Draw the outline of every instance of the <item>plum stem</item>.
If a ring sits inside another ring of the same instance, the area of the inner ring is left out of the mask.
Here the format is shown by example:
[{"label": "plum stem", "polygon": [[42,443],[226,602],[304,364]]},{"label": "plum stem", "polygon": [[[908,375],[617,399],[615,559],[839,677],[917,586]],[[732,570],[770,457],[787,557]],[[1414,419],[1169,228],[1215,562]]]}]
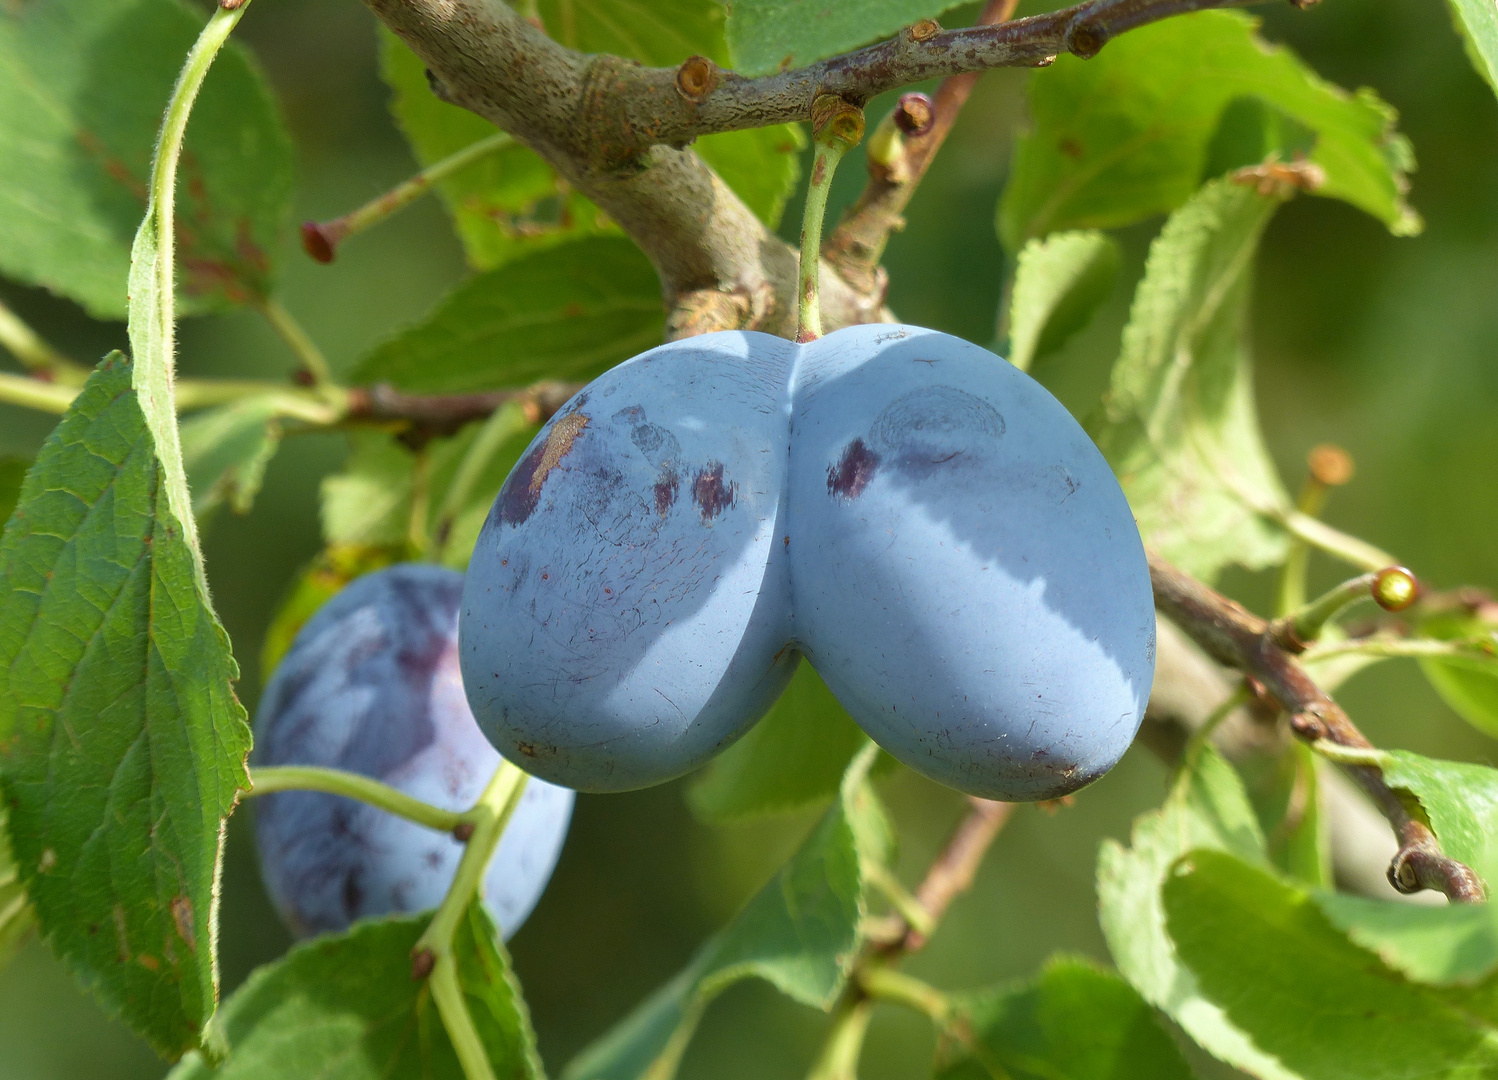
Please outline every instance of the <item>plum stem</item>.
[{"label": "plum stem", "polygon": [[413,957],[424,962],[431,957],[428,979],[437,1008],[468,1080],[493,1080],[495,1075],[468,1010],[458,978],[457,963],[452,944],[459,923],[474,900],[497,845],[524,792],[529,776],[509,761],[502,761],[474,806],[462,818],[474,827],[447,893],[413,950]]},{"label": "plum stem", "polygon": [[828,196],[836,169],[844,154],[862,139],[864,120],[861,109],[833,95],[820,95],[812,106],[814,157],[803,216],[798,277],[798,328],[796,340],[804,343],[822,337],[819,277],[821,239]]},{"label": "plum stem", "polygon": [[807,1080],[857,1080],[857,1067],[871,1017],[873,1002],[851,987],[837,1008],[829,1034],[816,1061],[807,1075]]},{"label": "plum stem", "polygon": [[386,220],[430,191],[434,185],[514,143],[513,137],[504,132],[497,132],[472,143],[436,162],[359,207],[341,216],[325,222],[305,222],[301,228],[303,246],[309,256],[320,263],[332,263],[339,244],[344,240]]},{"label": "plum stem", "polygon": [[277,792],[297,790],[322,792],[352,798],[437,831],[450,832],[469,821],[473,811],[455,812],[438,808],[373,779],[358,774],[335,769],[306,766],[270,766],[254,768],[251,773],[251,786],[244,796],[255,797]]}]

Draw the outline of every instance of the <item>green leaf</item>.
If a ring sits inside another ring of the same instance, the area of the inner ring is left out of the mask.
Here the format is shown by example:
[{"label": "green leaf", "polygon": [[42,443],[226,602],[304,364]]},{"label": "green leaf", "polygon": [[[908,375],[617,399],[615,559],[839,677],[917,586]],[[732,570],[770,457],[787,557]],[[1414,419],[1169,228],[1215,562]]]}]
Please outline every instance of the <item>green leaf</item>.
[{"label": "green leaf", "polygon": [[1498,849],[1498,770],[1487,766],[1427,758],[1407,751],[1383,751],[1381,766],[1385,782],[1392,788],[1408,791],[1419,801],[1445,853],[1473,868],[1490,866]]},{"label": "green leaf", "polygon": [[1255,568],[1280,562],[1288,546],[1284,533],[1259,511],[1289,505],[1262,441],[1256,414],[1246,330],[1254,256],[1261,234],[1282,199],[1224,179],[1210,182],[1170,218],[1151,246],[1144,277],[1136,292],[1101,419],[1094,423],[1094,437],[1119,476],[1146,541],[1193,576],[1209,581],[1229,562]]},{"label": "green leaf", "polygon": [[658,279],[646,257],[626,238],[599,236],[528,254],[468,280],[442,301],[425,320],[383,344],[359,363],[352,377],[357,382],[388,382],[407,389],[434,392],[464,392],[525,385],[540,379],[588,379],[663,340],[664,314]]},{"label": "green leaf", "polygon": [[[259,969],[226,1003],[215,1025],[215,1036],[221,1035],[226,1055],[216,1070],[195,1054],[172,1071],[169,1080],[287,1080],[311,1076],[324,1080],[465,1080],[426,984],[411,978],[411,952],[428,919],[424,917],[360,922],[346,934],[320,937],[294,947],[284,958]],[[454,945],[464,997],[498,1080],[540,1080],[543,1074],[525,1001],[495,928],[480,904],[474,904],[459,926]]]},{"label": "green leaf", "polygon": [[904,27],[959,5],[952,0],[744,0],[734,0],[728,6],[727,39],[735,68],[745,75],[760,75],[788,67],[800,67],[894,34]]},{"label": "green leaf", "polygon": [[959,1016],[967,1022],[981,1049],[976,1057],[963,1051],[940,1063],[935,1074],[941,1080],[987,1080],[996,1075],[1016,1080],[1191,1080],[1192,1074],[1175,1043],[1157,1022],[1155,1011],[1122,979],[1082,958],[1055,957],[1033,981],[960,996],[953,1000]]},{"label": "green leaf", "polygon": [[727,821],[796,810],[835,797],[848,762],[867,742],[867,738],[809,664],[801,661],[782,696],[744,738],[713,759],[692,784],[688,795],[693,811],[710,821]]},{"label": "green leaf", "polygon": [[276,419],[278,406],[273,398],[249,398],[202,412],[182,423],[180,430],[183,459],[194,511],[200,520],[222,503],[227,503],[237,514],[248,513],[261,486],[266,468],[279,447],[281,431]]},{"label": "green leaf", "polygon": [[1378,955],[1385,964],[1414,981],[1440,985],[1474,983],[1498,969],[1498,917],[1491,904],[1457,904],[1435,907],[1331,893],[1316,893],[1315,900],[1325,917],[1354,943]]},{"label": "green leaf", "polygon": [[1053,66],[1034,73],[1030,86],[1031,132],[1020,137],[998,215],[1000,237],[1012,252],[1030,239],[1059,229],[1118,227],[1181,206],[1198,186],[1218,120],[1230,102],[1247,96],[1260,99],[1317,133],[1311,160],[1325,171],[1326,181],[1317,194],[1343,199],[1375,216],[1400,236],[1419,231],[1421,221],[1403,199],[1413,159],[1408,142],[1394,131],[1395,112],[1366,89],[1351,95],[1321,80],[1288,50],[1266,45],[1254,34],[1255,20],[1234,11],[1206,11],[1138,27],[1109,41],[1106,49],[1088,61],[1063,53]]},{"label": "green leaf", "polygon": [[1035,360],[1060,348],[1071,335],[1084,327],[1113,290],[1118,274],[1121,256],[1117,241],[1097,231],[1060,233],[1027,242],[1017,260],[1010,313],[1010,341],[1007,359],[1020,370],[1028,370]]},{"label": "green leaf", "polygon": [[[451,533],[443,543],[435,534],[439,518],[460,469],[482,426],[473,423],[452,437],[432,439],[416,454],[394,436],[380,432],[357,432],[350,435],[353,452],[341,472],[323,479],[321,509],[324,538],[331,545],[404,550],[408,557],[432,557],[439,549],[444,563],[458,569],[465,568],[480,527],[508,473],[528,445],[536,426],[525,424],[507,438],[481,466],[453,522]],[[413,524],[413,501],[419,487],[424,488],[425,517]],[[413,531],[422,535],[421,544],[413,544]]]},{"label": "green leaf", "polygon": [[1100,925],[1120,972],[1148,1001],[1174,1019],[1207,1051],[1263,1080],[1297,1080],[1255,1044],[1198,985],[1191,972],[1182,965],[1168,933],[1160,888],[1179,856],[1194,849],[1219,849],[1260,864],[1264,861],[1265,840],[1241,782],[1233,768],[1211,746],[1203,746],[1194,763],[1187,763],[1162,808],[1135,819],[1129,849],[1106,839],[1100,849],[1097,876]]},{"label": "green leaf", "polygon": [[1407,982],[1330,925],[1310,895],[1228,855],[1204,850],[1190,854],[1175,869],[1161,890],[1170,933],[1178,953],[1205,994],[1277,1062],[1276,1070],[1310,1080],[1485,1077],[1498,1071],[1498,1034],[1491,995],[1433,988]]},{"label": "green leaf", "polygon": [[4,525],[17,505],[25,475],[31,464],[31,460],[18,456],[0,456],[0,529]]},{"label": "green leaf", "polygon": [[862,943],[860,924],[867,911],[865,866],[886,860],[890,841],[884,815],[865,779],[876,750],[871,744],[848,768],[839,798],[801,847],[722,932],[706,942],[691,964],[571,1063],[563,1074],[569,1080],[671,1080],[706,1007],[728,985],[748,977],[762,978],[798,1002],[827,1010],[836,1001]]},{"label": "green leaf", "polygon": [[216,1001],[216,916],[223,822],[246,783],[249,726],[230,685],[239,676],[226,635],[208,607],[182,523],[169,511],[158,453],[132,384],[131,365],[116,352],[99,366],[41,450],[0,546],[0,752],[12,847],[45,937],[80,979],[162,1053],[173,1058],[197,1043]]},{"label": "green leaf", "polygon": [[[163,111],[183,58],[204,22],[198,8],[173,0],[29,0],[23,5],[0,5],[0,222],[0,272],[76,300],[97,318],[123,317],[132,238],[145,208],[151,157]],[[291,145],[264,79],[242,51],[230,48],[215,67],[202,91],[187,138],[183,179],[178,196],[179,290],[184,311],[206,311],[268,295],[280,231],[290,204],[293,179]]]},{"label": "green leaf", "polygon": [[[436,190],[450,213],[471,265],[479,269],[491,268],[532,249],[564,241],[574,234],[553,217],[548,226],[534,221],[538,202],[555,199],[561,190],[554,172],[535,152],[517,143],[491,154],[440,182]],[[425,64],[391,32],[381,26],[381,74],[392,91],[390,109],[421,167],[429,166],[496,132],[494,125],[469,111],[439,100],[428,85]],[[577,227],[586,230],[594,225],[595,210],[582,196],[571,195],[566,203]]]},{"label": "green leaf", "polygon": [[1474,67],[1493,89],[1498,92],[1498,7],[1488,0],[1449,0],[1453,22],[1463,41],[1468,56]]},{"label": "green leaf", "polygon": [[27,900],[19,869],[12,856],[6,834],[4,806],[0,804],[0,971],[6,966],[35,922],[34,912]]},{"label": "green leaf", "polygon": [[373,547],[405,547],[410,536],[409,521],[416,455],[387,434],[376,432],[354,432],[349,435],[352,452],[342,471],[324,478],[321,485],[321,517],[323,537],[328,544]]},{"label": "green leaf", "polygon": [[1485,734],[1498,738],[1498,625],[1476,613],[1454,612],[1421,621],[1420,635],[1446,641],[1466,641],[1482,643],[1496,652],[1486,657],[1423,657],[1420,666],[1428,681],[1447,704],[1459,715]]}]

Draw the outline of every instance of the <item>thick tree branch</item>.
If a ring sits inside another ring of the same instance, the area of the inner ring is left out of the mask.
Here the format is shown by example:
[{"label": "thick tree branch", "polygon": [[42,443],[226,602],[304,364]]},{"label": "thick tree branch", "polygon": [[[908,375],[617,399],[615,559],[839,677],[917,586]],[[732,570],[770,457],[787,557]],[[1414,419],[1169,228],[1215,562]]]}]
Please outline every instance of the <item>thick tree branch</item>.
[{"label": "thick tree branch", "polygon": [[[487,118],[539,153],[569,182],[594,200],[640,245],[661,275],[673,337],[727,327],[754,327],[789,337],[795,330],[796,257],[687,146],[699,135],[810,119],[813,99],[828,92],[861,106],[878,93],[920,81],[1003,66],[1035,66],[1064,51],[1091,57],[1112,36],[1143,23],[1203,8],[1243,6],[1256,0],[1092,0],[1057,12],[993,26],[943,31],[928,22],[884,42],[792,71],[748,79],[695,56],[676,68],[649,68],[615,56],[586,56],[549,39],[502,0],[366,0],[367,5],[429,65],[438,94]],[[888,317],[876,292],[857,288],[835,273],[823,273],[822,304],[826,329]]]},{"label": "thick tree branch", "polygon": [[[1150,566],[1157,609],[1172,620],[1213,658],[1250,676],[1288,712],[1295,733],[1310,742],[1324,740],[1355,751],[1374,749],[1339,705],[1316,685],[1297,660],[1275,640],[1270,624],[1151,553]],[[1403,893],[1435,888],[1454,901],[1479,901],[1485,898],[1483,884],[1471,869],[1444,854],[1429,827],[1413,815],[1401,797],[1385,783],[1381,771],[1374,765],[1341,763],[1346,772],[1365,791],[1392,826],[1400,846],[1388,870],[1390,884]]]}]

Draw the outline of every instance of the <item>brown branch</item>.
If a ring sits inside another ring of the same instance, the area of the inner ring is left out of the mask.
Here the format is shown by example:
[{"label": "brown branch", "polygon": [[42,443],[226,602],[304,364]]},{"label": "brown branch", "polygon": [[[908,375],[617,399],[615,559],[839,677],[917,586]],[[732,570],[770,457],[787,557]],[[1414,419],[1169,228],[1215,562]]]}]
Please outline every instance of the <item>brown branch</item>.
[{"label": "brown branch", "polygon": [[452,434],[468,423],[485,419],[504,404],[517,401],[524,406],[528,422],[541,423],[548,419],[581,388],[582,384],[551,380],[540,382],[526,388],[459,394],[436,395],[405,393],[384,383],[369,387],[356,387],[348,389],[348,407],[343,419],[349,423],[403,424],[405,437],[424,441],[433,437]]},{"label": "brown branch", "polygon": [[[1256,0],[1092,0],[1061,11],[993,26],[913,32],[796,70],[751,79],[723,70],[697,56],[674,68],[652,68],[609,55],[586,56],[551,40],[502,0],[365,0],[368,6],[429,65],[438,94],[487,118],[539,153],[568,181],[605,210],[646,253],[662,278],[673,337],[727,327],[752,327],[791,337],[795,328],[796,257],[687,146],[700,135],[809,119],[814,98],[830,92],[861,106],[878,93],[920,81],[999,67],[1038,65],[1064,51],[1091,57],[1114,35],[1144,23],[1203,8],[1244,6]],[[822,274],[821,302],[826,329],[889,318],[876,291],[858,288],[831,270]]]},{"label": "brown branch", "polygon": [[[953,900],[971,887],[978,869],[989,848],[1014,809],[1014,804],[969,797],[967,811],[927,870],[914,895],[928,917],[932,928],[940,922]],[[881,936],[886,943],[879,951],[884,959],[919,951],[930,937],[902,917],[896,916],[896,925]]]},{"label": "brown branch", "polygon": [[[848,209],[822,249],[824,258],[860,291],[870,294],[882,291],[884,285],[879,266],[889,234],[904,227],[903,213],[936,153],[940,149],[981,76],[981,70],[948,76],[939,86],[933,98],[933,123],[927,132],[903,137],[898,168],[869,161],[869,180],[856,203]],[[1019,0],[988,0],[975,25],[996,25],[1009,21]]]},{"label": "brown branch", "polygon": [[[1288,712],[1295,733],[1309,742],[1323,740],[1357,750],[1374,749],[1341,707],[1314,682],[1297,660],[1274,639],[1270,624],[1151,553],[1149,559],[1157,609],[1172,620],[1213,658],[1248,675]],[[1414,815],[1397,792],[1389,788],[1377,766],[1341,763],[1344,770],[1368,795],[1393,828],[1400,847],[1387,871],[1391,885],[1406,894],[1425,889],[1437,889],[1453,901],[1476,902],[1486,898],[1482,882],[1470,868],[1444,854],[1428,825]]]}]

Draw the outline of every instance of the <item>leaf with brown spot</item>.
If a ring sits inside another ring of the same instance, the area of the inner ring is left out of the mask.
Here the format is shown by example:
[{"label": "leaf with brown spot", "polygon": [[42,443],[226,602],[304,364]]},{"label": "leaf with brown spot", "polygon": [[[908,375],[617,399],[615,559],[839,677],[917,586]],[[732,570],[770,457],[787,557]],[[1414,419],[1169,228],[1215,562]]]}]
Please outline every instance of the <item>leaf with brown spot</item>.
[{"label": "leaf with brown spot", "polygon": [[[146,183],[161,117],[184,56],[204,23],[202,11],[179,0],[29,0],[23,7],[0,6],[0,223],[0,273],[74,299],[99,318],[122,318],[126,311],[126,285],[132,239],[145,207]],[[243,51],[230,44],[207,77],[187,131],[177,203],[180,313],[207,311],[269,294],[273,273],[269,253],[275,250],[289,208],[293,180],[291,146],[264,79]]]}]

